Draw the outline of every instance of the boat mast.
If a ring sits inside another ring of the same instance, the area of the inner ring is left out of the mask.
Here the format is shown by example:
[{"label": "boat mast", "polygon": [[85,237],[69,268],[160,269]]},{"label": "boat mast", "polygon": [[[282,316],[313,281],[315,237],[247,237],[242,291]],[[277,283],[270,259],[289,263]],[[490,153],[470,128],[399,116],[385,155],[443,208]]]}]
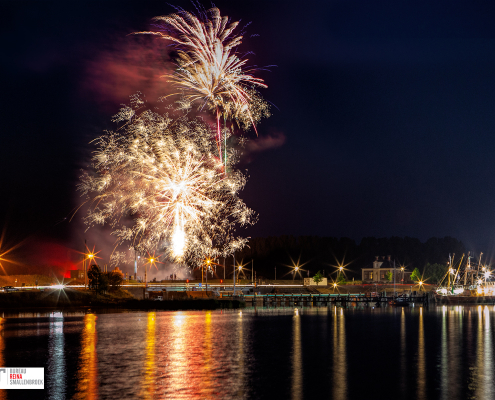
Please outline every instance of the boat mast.
[{"label": "boat mast", "polygon": [[467,275],[469,274],[470,270],[470,250],[468,253],[467,259],[467,263],[466,270],[464,276],[464,286],[466,286],[467,282]]},{"label": "boat mast", "polygon": [[[450,278],[452,267],[452,260],[453,256],[452,258],[449,252],[449,260],[448,277],[448,286],[450,289]],[[454,255],[455,257],[455,252]]]},{"label": "boat mast", "polygon": [[481,251],[480,253],[479,262],[478,264],[477,275],[476,279],[478,282],[479,278],[479,271],[481,262],[481,258],[483,253]]},{"label": "boat mast", "polygon": [[457,269],[456,274],[454,276],[452,286],[452,295],[454,292],[454,286],[461,266],[464,255],[464,253],[459,263],[459,265]]}]

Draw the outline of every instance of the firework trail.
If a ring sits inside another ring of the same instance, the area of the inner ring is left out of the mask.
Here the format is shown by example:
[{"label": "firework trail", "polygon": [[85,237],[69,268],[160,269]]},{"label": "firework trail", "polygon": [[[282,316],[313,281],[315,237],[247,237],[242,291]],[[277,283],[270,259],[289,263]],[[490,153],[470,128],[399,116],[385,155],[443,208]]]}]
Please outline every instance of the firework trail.
[{"label": "firework trail", "polygon": [[235,50],[242,40],[242,36],[232,34],[239,22],[229,22],[229,17],[220,15],[218,8],[212,8],[204,13],[202,20],[187,11],[153,18],[157,31],[137,32],[135,34],[148,34],[158,36],[173,43],[178,55],[175,61],[176,68],[174,73],[163,75],[180,91],[167,96],[180,94],[190,104],[199,102],[199,109],[207,108],[215,114],[217,134],[216,138],[219,155],[223,163],[227,164],[226,136],[224,135],[224,151],[222,155],[222,130],[219,123],[223,117],[225,126],[227,120],[234,120],[245,129],[252,125],[256,131],[256,125],[262,117],[270,116],[269,106],[255,89],[257,87],[267,88],[262,79],[253,76],[254,69],[245,69],[248,60],[239,58]]},{"label": "firework trail", "polygon": [[93,158],[93,173],[84,172],[78,188],[88,199],[91,205],[85,221],[89,225],[110,223],[120,243],[129,243],[140,253],[152,253],[164,249],[168,260],[180,264],[200,264],[205,257],[227,256],[245,244],[245,239],[234,237],[234,226],[253,223],[253,213],[237,195],[244,187],[246,180],[242,173],[234,170],[235,151],[231,149],[230,166],[232,172],[227,175],[223,173],[223,166],[214,155],[216,145],[211,140],[212,133],[209,127],[199,119],[190,120],[187,115],[174,118],[168,114],[160,115],[153,111],[143,109],[144,102],[137,95],[132,97],[131,106],[124,106],[112,121],[124,124],[117,132],[108,132],[96,140],[97,148]]}]

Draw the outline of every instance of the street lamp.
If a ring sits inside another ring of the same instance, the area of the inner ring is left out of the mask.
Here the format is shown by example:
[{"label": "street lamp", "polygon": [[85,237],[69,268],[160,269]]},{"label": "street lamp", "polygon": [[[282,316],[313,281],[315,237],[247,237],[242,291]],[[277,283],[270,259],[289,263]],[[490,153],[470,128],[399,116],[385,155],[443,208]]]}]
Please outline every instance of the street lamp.
[{"label": "street lamp", "polygon": [[87,265],[85,261],[85,289],[87,289],[87,279],[88,267],[91,263],[95,256],[93,253],[89,253],[88,255],[87,253],[87,260],[88,258]]},{"label": "street lamp", "polygon": [[[149,257],[148,262],[150,265],[150,269],[152,265],[156,267],[155,263],[159,260],[153,256],[151,257]],[[147,268],[145,264],[145,291],[147,288]]]},{"label": "street lamp", "polygon": [[299,269],[299,268],[297,265],[294,269],[293,274],[293,281],[294,281],[296,273],[298,273]]},{"label": "street lamp", "polygon": [[208,276],[208,270],[211,266],[212,262],[211,258],[207,257],[204,262],[202,268],[202,272],[204,269],[206,265],[206,294],[207,292],[207,288],[208,284],[207,280]]}]

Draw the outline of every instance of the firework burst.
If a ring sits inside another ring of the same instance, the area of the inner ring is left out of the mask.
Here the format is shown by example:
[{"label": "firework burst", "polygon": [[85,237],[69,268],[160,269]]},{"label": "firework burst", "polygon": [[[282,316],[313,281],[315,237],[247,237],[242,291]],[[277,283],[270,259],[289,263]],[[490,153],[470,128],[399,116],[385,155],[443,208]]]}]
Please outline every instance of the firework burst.
[{"label": "firework burst", "polygon": [[232,34],[239,22],[229,22],[229,17],[220,15],[218,8],[213,8],[204,13],[203,19],[185,11],[154,18],[157,31],[137,32],[137,34],[151,34],[172,42],[175,46],[178,56],[175,60],[176,69],[173,73],[163,75],[180,91],[169,95],[181,94],[188,103],[199,103],[199,109],[208,108],[216,116],[217,128],[216,140],[220,158],[226,163],[227,150],[222,155],[222,131],[220,127],[220,120],[236,120],[240,126],[246,129],[250,126],[256,127],[261,118],[270,116],[269,106],[254,88],[258,87],[267,88],[262,79],[253,76],[254,69],[246,69],[247,59],[240,59],[235,50],[242,40],[242,36]]},{"label": "firework burst", "polygon": [[214,155],[215,147],[210,139],[213,133],[200,119],[191,120],[186,116],[175,118],[148,110],[142,111],[143,101],[137,96],[133,96],[131,106],[126,106],[114,117],[114,121],[123,122],[123,127],[116,132],[109,132],[97,139],[97,149],[93,158],[93,172],[83,174],[79,188],[88,198],[91,205],[86,221],[89,226],[108,223],[113,227],[119,243],[127,242],[140,253],[164,251],[167,260],[181,264],[200,264],[207,255],[213,257],[226,256],[245,243],[244,239],[234,237],[234,226],[248,224],[253,221],[253,212],[237,197],[247,181],[241,172],[235,171],[232,162],[236,159],[234,149],[229,167],[232,172],[227,175],[223,173],[224,167]]}]

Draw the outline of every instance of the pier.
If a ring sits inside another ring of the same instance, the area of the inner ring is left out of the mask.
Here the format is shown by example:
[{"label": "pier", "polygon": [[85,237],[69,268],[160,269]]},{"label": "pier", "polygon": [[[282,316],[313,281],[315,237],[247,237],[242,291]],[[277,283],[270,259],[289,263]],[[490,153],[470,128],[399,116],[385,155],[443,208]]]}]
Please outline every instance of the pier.
[{"label": "pier", "polygon": [[[295,306],[299,305],[304,306],[326,306],[334,304],[344,307],[351,303],[366,305],[380,306],[397,299],[397,297],[391,296],[382,296],[378,295],[374,296],[363,294],[312,294],[301,293],[297,294],[257,294],[240,296],[248,305],[269,306]],[[401,301],[407,303],[419,303],[425,305],[429,304],[429,298],[427,294],[420,296],[401,297]]]}]

